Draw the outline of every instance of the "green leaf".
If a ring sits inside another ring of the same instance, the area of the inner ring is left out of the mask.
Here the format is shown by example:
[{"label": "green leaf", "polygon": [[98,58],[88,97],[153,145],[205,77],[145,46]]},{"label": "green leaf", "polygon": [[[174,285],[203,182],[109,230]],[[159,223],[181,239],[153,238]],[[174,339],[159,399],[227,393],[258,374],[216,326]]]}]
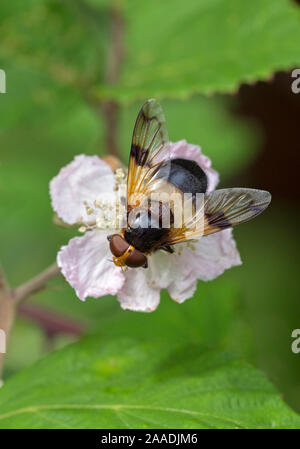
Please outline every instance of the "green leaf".
[{"label": "green leaf", "polygon": [[20,0],[16,1],[4,6],[0,5],[0,11],[2,19],[0,26],[2,41],[1,53],[2,63],[10,65],[10,61],[17,61],[22,66],[40,70],[64,85],[75,86],[81,91],[82,87],[99,80],[103,75],[104,67],[103,63],[109,37],[108,25],[109,21],[107,7],[96,12],[83,2],[62,2],[58,0],[30,0],[25,4]]},{"label": "green leaf", "polygon": [[300,418],[286,406],[274,388],[259,371],[227,353],[204,349],[198,345],[166,345],[162,343],[142,343],[129,339],[113,341],[101,340],[100,336],[93,336],[80,343],[72,345],[45,358],[29,369],[9,380],[0,391],[0,428],[190,428],[300,428]]},{"label": "green leaf", "polygon": [[233,92],[241,82],[252,82],[259,79],[267,79],[275,70],[288,69],[300,63],[299,48],[300,44],[299,25],[299,11],[293,1],[255,0],[250,1],[234,0],[190,0],[186,2],[179,0],[166,1],[154,0],[150,2],[134,0],[128,2],[123,2],[126,27],[125,43],[126,56],[118,86],[102,86],[97,93],[104,97],[113,97],[125,102],[153,97],[185,98],[196,92],[208,94],[214,92]]}]

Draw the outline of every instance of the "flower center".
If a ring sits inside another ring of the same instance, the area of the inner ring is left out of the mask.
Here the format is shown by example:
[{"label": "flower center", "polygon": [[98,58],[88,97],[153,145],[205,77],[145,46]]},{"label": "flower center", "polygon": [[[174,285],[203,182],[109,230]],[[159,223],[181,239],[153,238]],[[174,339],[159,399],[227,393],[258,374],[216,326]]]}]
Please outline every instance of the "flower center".
[{"label": "flower center", "polygon": [[90,203],[87,201],[83,201],[87,216],[91,216],[91,219],[81,223],[79,231],[83,233],[89,230],[96,229],[105,230],[109,229],[114,230],[119,230],[126,225],[126,221],[124,221],[126,217],[126,188],[127,178],[123,168],[118,168],[114,175],[115,183],[113,192],[108,192],[107,194],[103,194],[99,197]]}]

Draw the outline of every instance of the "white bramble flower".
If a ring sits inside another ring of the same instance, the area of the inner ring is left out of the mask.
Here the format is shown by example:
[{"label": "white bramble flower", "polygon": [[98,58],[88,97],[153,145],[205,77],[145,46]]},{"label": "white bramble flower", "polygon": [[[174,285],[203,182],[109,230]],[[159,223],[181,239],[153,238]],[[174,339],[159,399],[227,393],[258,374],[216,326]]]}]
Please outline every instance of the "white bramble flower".
[{"label": "white bramble flower", "polygon": [[[240,257],[230,228],[208,236],[191,243],[182,243],[174,246],[175,254],[158,251],[148,257],[149,268],[129,268],[125,273],[111,261],[112,257],[108,244],[107,237],[116,226],[122,214],[115,219],[112,213],[116,205],[116,183],[126,191],[126,174],[119,168],[114,175],[108,164],[96,156],[78,155],[50,182],[50,191],[53,209],[64,222],[71,225],[78,224],[79,230],[85,235],[72,238],[67,245],[61,248],[57,257],[57,262],[63,274],[81,300],[85,300],[88,296],[96,298],[110,294],[117,296],[122,308],[137,311],[152,312],[159,305],[161,289],[167,289],[172,299],[180,303],[193,296],[198,280],[206,281],[214,279],[223,273],[225,269],[241,264]],[[218,182],[218,173],[212,168],[210,159],[203,155],[199,146],[189,144],[184,140],[169,144],[171,158],[183,158],[196,161],[205,172],[208,179],[208,192],[214,190]]]}]

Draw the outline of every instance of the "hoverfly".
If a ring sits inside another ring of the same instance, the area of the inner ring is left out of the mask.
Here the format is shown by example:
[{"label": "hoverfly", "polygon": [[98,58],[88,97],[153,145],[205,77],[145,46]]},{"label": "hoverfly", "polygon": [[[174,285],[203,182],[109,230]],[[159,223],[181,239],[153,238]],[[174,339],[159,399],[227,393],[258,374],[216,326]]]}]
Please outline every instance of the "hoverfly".
[{"label": "hoverfly", "polygon": [[[216,190],[207,194],[208,183],[206,174],[196,162],[181,158],[170,159],[167,128],[162,108],[156,100],[150,99],[142,107],[137,117],[133,133],[129,162],[127,184],[127,224],[119,234],[114,234],[108,237],[115,265],[122,267],[142,267],[147,268],[147,256],[156,251],[163,250],[170,253],[174,252],[173,245],[200,238],[250,220],[265,210],[271,201],[271,195],[268,191],[244,188],[235,188]],[[192,213],[179,226],[174,224],[174,204],[162,201],[152,200],[153,194],[159,192],[183,196],[187,194],[191,195],[191,201]],[[195,198],[200,193],[203,198],[201,206],[197,209],[195,205]],[[163,211],[167,211],[169,219],[169,226],[163,226]],[[129,219],[131,213],[134,217]]]}]

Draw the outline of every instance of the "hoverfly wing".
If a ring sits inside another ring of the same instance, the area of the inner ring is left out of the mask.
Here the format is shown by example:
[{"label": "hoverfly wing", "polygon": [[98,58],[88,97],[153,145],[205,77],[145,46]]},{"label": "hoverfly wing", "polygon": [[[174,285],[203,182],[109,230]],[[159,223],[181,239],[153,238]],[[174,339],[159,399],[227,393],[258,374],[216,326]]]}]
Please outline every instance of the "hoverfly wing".
[{"label": "hoverfly wing", "polygon": [[[158,189],[159,179],[167,177],[167,172],[169,157],[168,136],[167,128],[165,118],[159,102],[154,99],[149,99],[142,107],[137,117],[133,133],[129,162],[127,186],[127,206],[134,206],[134,200],[132,199],[140,194],[147,196],[153,191]],[[163,176],[159,177],[160,168],[163,164]]]},{"label": "hoverfly wing", "polygon": [[244,188],[230,188],[217,190],[205,196],[204,217],[204,235],[208,235],[239,224],[248,221],[262,213],[268,206],[271,200],[271,196],[268,191]]},{"label": "hoverfly wing", "polygon": [[203,236],[212,234],[248,221],[260,214],[267,208],[271,200],[271,196],[269,192],[261,190],[242,188],[219,189],[209,194],[204,195],[204,199],[202,208],[198,209],[196,214],[187,226],[180,229],[171,229],[167,243],[169,245],[199,238]]},{"label": "hoverfly wing", "polygon": [[159,102],[155,99],[151,99],[146,101],[139,112],[135,125],[133,133],[131,152],[130,156],[133,156],[138,166],[142,166],[150,164],[154,164],[159,152],[168,141],[168,133],[165,119],[162,108]]}]

